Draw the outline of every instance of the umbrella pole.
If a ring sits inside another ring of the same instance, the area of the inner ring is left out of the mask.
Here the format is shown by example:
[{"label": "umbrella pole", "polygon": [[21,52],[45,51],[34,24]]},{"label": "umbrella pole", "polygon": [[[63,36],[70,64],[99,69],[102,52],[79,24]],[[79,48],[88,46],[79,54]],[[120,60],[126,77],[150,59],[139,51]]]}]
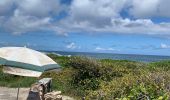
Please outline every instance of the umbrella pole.
[{"label": "umbrella pole", "polygon": [[19,100],[19,93],[20,85],[19,85],[17,93],[17,100]]}]

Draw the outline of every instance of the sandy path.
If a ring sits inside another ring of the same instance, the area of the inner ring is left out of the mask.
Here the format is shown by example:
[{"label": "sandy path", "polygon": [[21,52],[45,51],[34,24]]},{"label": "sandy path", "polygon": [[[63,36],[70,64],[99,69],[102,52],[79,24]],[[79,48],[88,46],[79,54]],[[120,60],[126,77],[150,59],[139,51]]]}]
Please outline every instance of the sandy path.
[{"label": "sandy path", "polygon": [[[17,93],[18,89],[16,88],[10,88],[4,87],[0,87],[0,100],[16,100],[17,98]],[[28,96],[29,90],[29,88],[20,88],[19,91],[19,100],[26,100]]]},{"label": "sandy path", "polygon": [[[14,88],[0,87],[0,100],[17,100],[17,94],[18,88]],[[31,89],[27,88],[20,88],[19,91],[19,100],[27,100],[28,94],[29,96],[29,90]],[[74,99],[68,96],[63,96],[63,100],[74,100]],[[32,96],[34,96],[33,94]],[[36,98],[35,100],[37,100]]]}]

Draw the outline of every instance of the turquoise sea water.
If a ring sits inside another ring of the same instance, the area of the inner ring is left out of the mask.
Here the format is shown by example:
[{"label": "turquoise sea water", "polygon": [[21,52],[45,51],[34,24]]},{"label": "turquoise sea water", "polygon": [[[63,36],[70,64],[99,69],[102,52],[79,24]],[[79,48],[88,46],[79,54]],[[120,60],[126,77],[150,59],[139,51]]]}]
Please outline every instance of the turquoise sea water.
[{"label": "turquoise sea water", "polygon": [[77,52],[67,52],[55,51],[51,51],[51,53],[54,53],[67,56],[69,55],[74,56],[84,56],[100,59],[109,59],[124,60],[138,61],[143,62],[152,62],[166,60],[170,60],[170,56],[164,56],[148,55],[144,55],[128,54],[119,54],[103,53],[93,53]]}]

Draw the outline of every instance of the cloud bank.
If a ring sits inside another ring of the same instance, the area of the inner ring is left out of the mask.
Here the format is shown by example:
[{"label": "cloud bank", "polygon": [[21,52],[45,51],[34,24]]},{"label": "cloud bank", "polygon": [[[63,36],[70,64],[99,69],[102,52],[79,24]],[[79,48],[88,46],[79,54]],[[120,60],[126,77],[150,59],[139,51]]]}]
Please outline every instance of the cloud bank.
[{"label": "cloud bank", "polygon": [[[61,35],[67,36],[69,33],[78,32],[95,33],[93,34],[101,33],[131,34],[140,34],[158,36],[170,38],[170,23],[166,21],[155,22],[151,19],[156,18],[170,18],[170,11],[169,0],[72,0],[70,4],[61,3],[61,0],[22,0],[0,0],[0,33],[7,32],[13,34],[20,34],[32,32],[40,32],[49,31]],[[64,13],[64,16],[60,16]]]}]

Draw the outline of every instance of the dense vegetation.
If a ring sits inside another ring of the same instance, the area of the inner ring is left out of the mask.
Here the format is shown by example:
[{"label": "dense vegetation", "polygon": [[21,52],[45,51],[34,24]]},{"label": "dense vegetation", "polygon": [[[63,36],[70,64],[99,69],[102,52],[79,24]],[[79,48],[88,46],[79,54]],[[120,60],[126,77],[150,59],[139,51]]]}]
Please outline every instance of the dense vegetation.
[{"label": "dense vegetation", "polygon": [[[53,88],[61,91],[65,94],[72,96],[78,99],[84,97],[88,100],[145,100],[170,100],[170,61],[164,61],[148,63],[144,63],[124,60],[114,60],[106,59],[98,60],[90,58],[82,57],[67,57],[61,56],[61,57],[51,54],[47,56],[49,56],[61,65],[62,67],[61,71],[57,72],[54,71],[46,72],[39,78],[48,77],[53,77]],[[0,85],[3,86],[16,87],[19,82],[22,87],[27,87],[37,80],[36,78],[27,78],[18,76],[10,75],[2,73],[2,69],[0,69]]]}]

